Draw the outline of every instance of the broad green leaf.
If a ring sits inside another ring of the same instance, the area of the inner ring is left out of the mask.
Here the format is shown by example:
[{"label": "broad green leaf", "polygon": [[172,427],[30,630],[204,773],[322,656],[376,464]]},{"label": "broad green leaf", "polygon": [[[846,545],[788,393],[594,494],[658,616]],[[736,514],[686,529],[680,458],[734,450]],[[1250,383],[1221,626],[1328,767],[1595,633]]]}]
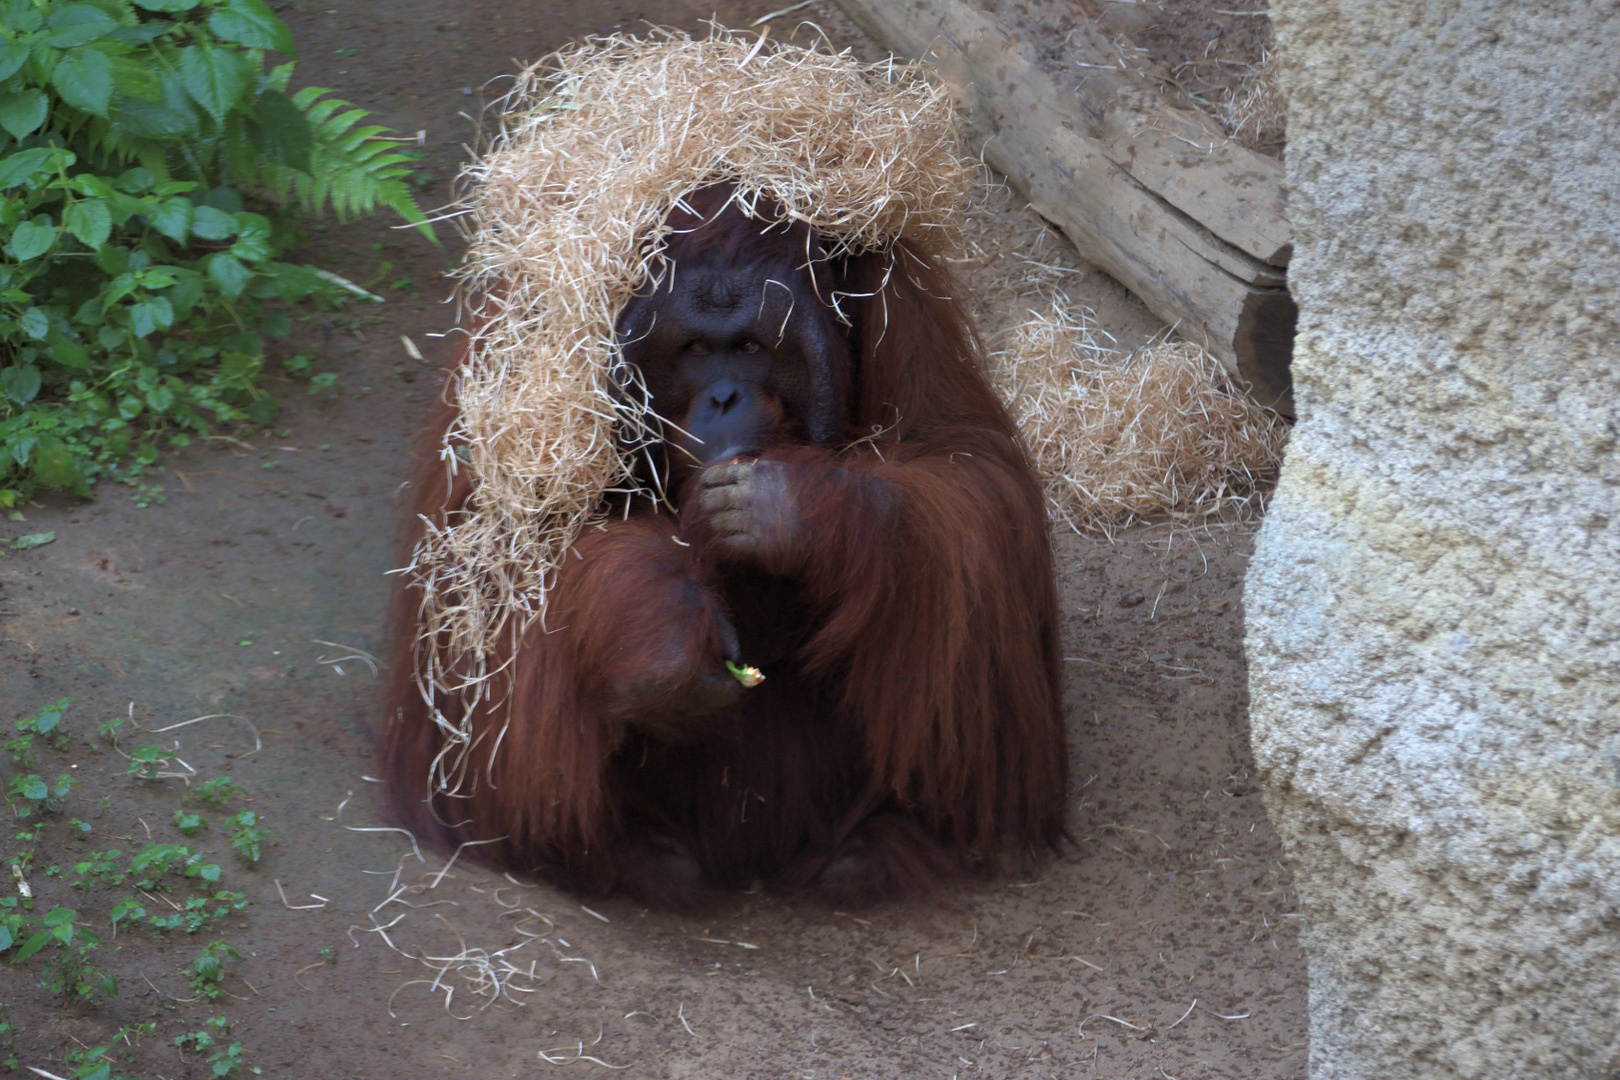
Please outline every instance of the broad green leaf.
[{"label": "broad green leaf", "polygon": [[137,6],[150,11],[167,12],[178,12],[191,10],[197,6],[199,0],[134,0]]},{"label": "broad green leaf", "polygon": [[99,299],[103,311],[110,309],[119,301],[134,291],[140,285],[135,273],[126,272],[118,275],[103,287]]},{"label": "broad green leaf", "polygon": [[0,189],[15,187],[25,182],[38,173],[50,167],[58,151],[49,147],[37,147],[10,154],[0,161]]},{"label": "broad green leaf", "polygon": [[3,10],[4,28],[19,34],[27,34],[39,29],[44,25],[44,17],[39,9],[42,5],[23,0],[10,0],[5,5]]},{"label": "broad green leaf", "polygon": [[158,206],[155,212],[148,216],[153,228],[166,237],[178,244],[185,244],[191,232],[194,206],[188,199],[181,197],[167,199]]},{"label": "broad green leaf", "polygon": [[169,287],[179,280],[181,273],[180,268],[160,264],[138,272],[140,285],[144,288],[151,289],[160,289]]},{"label": "broad green leaf", "polygon": [[166,298],[159,296],[150,296],[131,306],[129,310],[131,331],[138,337],[144,338],[158,329],[166,329],[172,325],[174,317],[172,306]]},{"label": "broad green leaf", "polygon": [[252,278],[253,272],[234,257],[224,252],[210,257],[207,272],[209,276],[227,296],[233,299],[240,295]]},{"label": "broad green leaf", "polygon": [[45,215],[22,223],[15,230],[8,248],[11,255],[21,263],[38,257],[49,251],[55,242],[57,234],[54,225],[49,216]]},{"label": "broad green leaf", "polygon": [[166,140],[194,134],[195,122],[193,115],[164,103],[152,101],[137,97],[127,97],[120,100],[112,118],[113,124],[119,131],[139,137]]},{"label": "broad green leaf", "polygon": [[112,225],[115,229],[122,228],[132,216],[144,215],[151,205],[145,200],[114,191],[106,200],[111,216]]},{"label": "broad green leaf", "polygon": [[12,958],[12,963],[18,963],[32,956],[52,940],[52,932],[48,930],[42,930],[30,936],[18,951]]},{"label": "broad green leaf", "polygon": [[32,436],[23,436],[13,440],[9,444],[10,455],[18,467],[26,467],[32,452],[38,440]]},{"label": "broad green leaf", "polygon": [[[0,923],[0,952],[3,952],[7,949],[14,943],[16,939],[10,927]],[[20,465],[26,462],[19,462]]]},{"label": "broad green leaf", "polygon": [[[20,536],[13,540],[9,546],[14,550],[30,550],[54,542],[55,538],[54,532],[45,532]],[[58,794],[65,794],[66,788],[62,787]],[[65,780],[68,778],[64,777],[59,780]]]},{"label": "broad green leaf", "polygon": [[4,392],[5,396],[19,405],[26,405],[34,399],[41,386],[41,375],[37,368],[30,364],[10,366],[0,371],[0,391]]},{"label": "broad green leaf", "polygon": [[65,102],[87,112],[100,116],[107,116],[112,90],[112,63],[106,55],[93,49],[79,48],[68,51],[52,71],[51,82]]},{"label": "broad green leaf", "polygon": [[147,392],[145,398],[148,407],[155,412],[161,414],[165,413],[173,406],[175,399],[175,395],[172,389],[166,386],[159,386]]},{"label": "broad green leaf", "polygon": [[53,12],[48,21],[47,43],[58,48],[68,49],[83,45],[103,36],[108,32],[118,27],[119,23],[98,7],[85,3],[67,4]]},{"label": "broad green leaf", "polygon": [[172,27],[170,23],[159,21],[131,26],[121,26],[105,35],[108,39],[116,41],[143,44],[148,43],[170,31]]},{"label": "broad green leaf", "polygon": [[19,70],[28,57],[31,50],[30,44],[25,41],[14,41],[0,49],[0,80],[8,79]]},{"label": "broad green leaf", "polygon": [[272,229],[269,220],[261,215],[249,212],[243,212],[234,216],[238,227],[238,239],[230,250],[231,254],[240,259],[257,263],[272,257],[271,239]]},{"label": "broad green leaf", "polygon": [[206,205],[194,206],[192,233],[201,239],[218,241],[227,239],[237,232],[237,224],[233,215]]},{"label": "broad green leaf", "polygon": [[36,307],[32,307],[25,312],[19,321],[22,329],[31,339],[38,340],[45,338],[50,329],[49,320],[45,312]]},{"label": "broad green leaf", "polygon": [[69,188],[77,194],[92,198],[106,198],[112,194],[113,188],[100,176],[94,173],[86,172],[73,177],[69,182]]},{"label": "broad green leaf", "polygon": [[310,167],[311,127],[303,112],[282,92],[268,88],[260,94],[254,106],[254,116],[258,123],[260,151],[267,160],[309,173]]},{"label": "broad green leaf", "polygon": [[53,908],[43,918],[44,925],[53,928],[71,923],[76,916],[76,910],[58,906]]},{"label": "broad green leaf", "polygon": [[[32,801],[41,801],[49,796],[49,787],[40,776],[30,774],[22,779],[17,789],[22,796]],[[46,925],[51,925],[48,921]]]},{"label": "broad green leaf", "polygon": [[182,50],[180,57],[180,73],[184,87],[190,96],[218,122],[223,123],[225,116],[239,101],[250,84],[250,74],[245,63],[236,51],[192,45]]},{"label": "broad green leaf", "polygon": [[36,130],[44,123],[49,111],[48,97],[39,88],[29,88],[20,92],[0,94],[0,125],[19,140]]},{"label": "broad green leaf", "polygon": [[84,370],[89,369],[91,365],[88,353],[81,344],[65,337],[51,345],[52,359],[57,363],[70,368]]},{"label": "broad green leaf", "polygon": [[240,192],[233,187],[223,185],[209,189],[201,200],[201,205],[209,206],[228,214],[236,214],[244,209],[244,203]]},{"label": "broad green leaf", "polygon": [[291,32],[261,0],[226,0],[224,6],[213,11],[207,19],[208,28],[220,38],[254,48],[271,49],[290,55],[296,54]]},{"label": "broad green leaf", "polygon": [[191,311],[201,299],[204,289],[202,276],[194,274],[181,280],[166,293],[177,313],[183,316]]},{"label": "broad green leaf", "polygon": [[114,180],[114,184],[119,190],[131,194],[140,194],[149,190],[156,184],[156,176],[150,171],[143,167],[137,167],[126,170]]},{"label": "broad green leaf", "polygon": [[106,243],[111,231],[111,216],[106,202],[100,199],[79,199],[70,204],[64,212],[64,226],[85,245],[93,250]]}]

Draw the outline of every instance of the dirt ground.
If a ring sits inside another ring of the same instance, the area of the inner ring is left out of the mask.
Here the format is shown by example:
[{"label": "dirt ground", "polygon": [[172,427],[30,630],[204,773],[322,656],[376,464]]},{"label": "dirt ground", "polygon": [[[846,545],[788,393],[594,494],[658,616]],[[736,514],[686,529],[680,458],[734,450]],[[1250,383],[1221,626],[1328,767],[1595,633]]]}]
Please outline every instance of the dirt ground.
[{"label": "dirt ground", "polygon": [[[155,1034],[113,1053],[128,1076],[205,1077],[209,1066],[173,1038],[225,1014],[249,1064],[274,1077],[524,1076],[617,1069],[636,1077],[986,1077],[1283,1078],[1305,1073],[1305,981],[1290,876],[1251,775],[1240,593],[1254,527],[1136,527],[1108,540],[1058,535],[1073,773],[1072,849],[1033,879],[956,889],[928,904],[843,913],[743,895],[708,919],[679,918],[612,899],[597,905],[426,853],[378,825],[369,773],[377,684],[363,654],[381,654],[398,482],[454,347],[442,273],[452,258],[409,233],[370,223],[319,230],[306,258],[387,292],[387,304],[348,318],[310,317],[291,341],[341,378],[335,394],[272,381],[285,409],[275,429],[188,450],[164,461],[162,500],[141,508],[126,488],[102,487],[95,502],[46,498],[0,529],[0,539],[52,530],[55,542],[0,559],[0,720],[8,722],[70,695],[68,749],[42,753],[43,770],[83,781],[46,826],[28,875],[39,909],[76,907],[107,938],[106,913],[130,888],[69,889],[66,870],[89,851],[188,841],[224,867],[224,887],[248,894],[249,908],[194,937],[124,927],[93,956],[122,989],[95,1007],[68,1004],[37,986],[38,963],[7,967],[0,990],[0,1055],[68,1077],[65,1056],[136,1022],[155,1022]],[[281,8],[303,50],[299,77],[365,105],[401,132],[424,131],[436,192],[453,177],[486,83],[580,34],[637,28],[643,19],[698,30],[706,17],[743,27],[776,4],[665,2],[643,9],[567,0],[543,7],[500,0],[303,0]],[[957,263],[989,338],[1053,287],[1094,310],[1102,327],[1129,348],[1161,329],[1119,286],[1084,266],[1004,191],[987,191]],[[128,778],[120,753],[159,743],[203,776],[233,775],[273,838],[251,868],[211,829],[186,840],[169,823],[184,782]],[[221,937],[240,951],[217,1001],[197,1000],[183,973],[200,946]],[[820,3],[773,23],[778,37],[810,18],[838,45],[873,51],[834,10]],[[95,735],[96,724],[126,714],[148,731],[207,714],[231,714],[160,734],[121,733],[118,751]],[[427,360],[410,360],[399,337],[410,336]]]}]

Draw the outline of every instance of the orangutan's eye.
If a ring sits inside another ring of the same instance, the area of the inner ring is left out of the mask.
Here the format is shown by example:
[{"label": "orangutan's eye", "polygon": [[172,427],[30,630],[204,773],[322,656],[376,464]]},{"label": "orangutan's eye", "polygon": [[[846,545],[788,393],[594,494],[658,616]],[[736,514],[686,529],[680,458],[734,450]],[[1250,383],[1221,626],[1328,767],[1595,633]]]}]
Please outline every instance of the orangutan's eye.
[{"label": "orangutan's eye", "polygon": [[758,353],[763,348],[757,341],[751,340],[746,340],[741,344],[740,349],[743,353],[750,354]]},{"label": "orangutan's eye", "polygon": [[704,341],[697,340],[688,343],[685,349],[689,354],[702,356],[710,354],[712,350]]}]

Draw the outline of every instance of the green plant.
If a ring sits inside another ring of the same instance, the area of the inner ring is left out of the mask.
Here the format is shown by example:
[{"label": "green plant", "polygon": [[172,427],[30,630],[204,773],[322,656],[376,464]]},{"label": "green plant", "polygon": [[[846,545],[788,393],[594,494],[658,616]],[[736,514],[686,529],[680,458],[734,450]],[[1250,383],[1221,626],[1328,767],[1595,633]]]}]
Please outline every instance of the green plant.
[{"label": "green plant", "polygon": [[171,822],[183,835],[190,836],[208,825],[207,819],[195,812],[182,809],[177,809],[172,816]]},{"label": "green plant", "polygon": [[149,1022],[120,1028],[108,1044],[79,1051],[69,1051],[65,1056],[68,1065],[74,1070],[72,1074],[73,1080],[127,1080],[125,1076],[113,1072],[114,1062],[109,1053],[120,1041],[132,1048],[138,1047],[142,1037],[152,1035],[156,1026]]},{"label": "green plant", "polygon": [[146,913],[144,907],[133,896],[119,901],[111,910],[108,921],[116,933],[117,924],[121,921],[128,920],[138,920],[144,917]]},{"label": "green plant", "polygon": [[158,879],[165,874],[174,874],[187,878],[198,878],[211,883],[218,883],[222,875],[221,868],[216,864],[205,863],[194,849],[185,845],[149,844],[131,858],[130,874],[136,878],[136,887],[150,891],[160,887]]},{"label": "green plant", "polygon": [[[177,1036],[173,1043],[178,1047],[201,1053],[215,1046],[230,1035],[231,1025],[225,1017],[217,1016],[204,1020],[204,1030]],[[235,1075],[242,1065],[242,1045],[238,1042],[234,1042],[210,1054],[208,1060],[212,1076],[219,1078]]]},{"label": "green plant", "polygon": [[230,776],[220,776],[201,783],[184,795],[182,802],[188,805],[203,803],[222,810],[228,798],[245,798],[247,794],[246,790],[234,782]]},{"label": "green plant", "polygon": [[76,864],[74,870],[77,877],[71,884],[75,887],[86,891],[97,884],[116,886],[122,883],[126,876],[119,863],[115,861],[122,855],[120,849],[110,849],[104,852],[90,852],[85,859]]},{"label": "green plant", "polygon": [[10,962],[16,964],[25,961],[48,946],[54,946],[55,950],[42,975],[41,983],[48,989],[72,999],[90,1003],[118,993],[117,979],[100,971],[88,962],[89,954],[102,944],[100,937],[77,923],[77,911],[57,906],[41,918],[13,909],[0,918],[0,952],[21,941]]},{"label": "green plant", "polygon": [[260,819],[256,811],[245,809],[225,819],[224,823],[231,831],[231,845],[242,856],[255,863],[259,861],[261,856],[260,844],[269,838],[265,830],[256,827]]},{"label": "green plant", "polygon": [[[36,856],[36,849],[30,846],[17,850],[5,859],[10,865],[13,877],[20,879],[28,875]],[[15,839],[31,846],[40,840],[42,830],[37,827],[13,834]]]},{"label": "green plant", "polygon": [[14,777],[8,789],[7,805],[11,807],[20,819],[25,819],[36,812],[41,814],[54,810],[56,801],[66,796],[70,789],[79,782],[65,773],[57,777],[54,785],[49,784],[38,774],[29,773]]},{"label": "green plant", "polygon": [[163,778],[165,768],[171,761],[170,752],[161,746],[143,745],[138,747],[128,756],[129,760],[125,773],[147,780],[154,780]]},{"label": "green plant", "polygon": [[205,946],[193,961],[187,972],[188,984],[194,992],[211,1000],[216,1000],[226,992],[219,984],[225,973],[225,961],[241,961],[241,955],[232,947],[221,940]]},{"label": "green plant", "polygon": [[32,906],[32,900],[18,897],[0,897],[0,953],[4,953],[21,938],[26,929],[30,917],[28,913]]},{"label": "green plant", "polygon": [[180,930],[188,934],[195,933],[223,917],[246,908],[248,903],[244,893],[221,891],[211,896],[198,896],[188,899],[180,910],[166,915],[152,917],[147,922],[157,930]]},{"label": "green plant", "polygon": [[13,763],[30,769],[37,764],[32,752],[32,744],[37,736],[58,750],[66,746],[66,733],[59,729],[62,716],[75,699],[70,697],[63,697],[50,705],[42,707],[35,715],[18,719],[15,723],[18,735],[7,742],[4,748],[10,753]]},{"label": "green plant", "polygon": [[[270,423],[278,406],[258,385],[266,360],[265,340],[289,333],[287,305],[310,300],[333,305],[369,293],[331,273],[278,260],[300,240],[299,214],[330,209],[342,219],[387,207],[433,235],[407,184],[414,155],[379,126],[362,124],[367,113],[312,86],[288,94],[293,64],[265,68],[265,49],[293,53],[291,33],[261,0],[0,0],[0,243],[7,257],[0,264],[0,506],[11,506],[42,484],[83,494],[98,476],[137,483],[165,442],[181,445],[221,424]],[[149,486],[139,499],[150,503],[159,493]]]},{"label": "green plant", "polygon": [[0,1005],[0,1066],[9,1071],[15,1071],[20,1064],[16,1046],[17,1028],[10,1021],[9,1007]]}]

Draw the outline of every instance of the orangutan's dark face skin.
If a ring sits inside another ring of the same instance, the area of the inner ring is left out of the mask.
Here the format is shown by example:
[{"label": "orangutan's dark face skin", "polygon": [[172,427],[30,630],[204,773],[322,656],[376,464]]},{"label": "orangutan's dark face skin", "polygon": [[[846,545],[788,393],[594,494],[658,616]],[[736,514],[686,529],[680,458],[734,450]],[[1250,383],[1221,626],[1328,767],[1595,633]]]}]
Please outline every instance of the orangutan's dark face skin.
[{"label": "orangutan's dark face skin", "polygon": [[763,447],[788,443],[829,443],[841,434],[848,416],[852,361],[844,335],[803,265],[803,254],[778,234],[762,238],[756,230],[726,232],[706,225],[672,237],[667,278],[655,291],[631,301],[619,321],[625,361],[641,374],[653,411],[670,423],[664,440],[675,452],[668,455],[671,467],[688,470],[747,456]]}]

